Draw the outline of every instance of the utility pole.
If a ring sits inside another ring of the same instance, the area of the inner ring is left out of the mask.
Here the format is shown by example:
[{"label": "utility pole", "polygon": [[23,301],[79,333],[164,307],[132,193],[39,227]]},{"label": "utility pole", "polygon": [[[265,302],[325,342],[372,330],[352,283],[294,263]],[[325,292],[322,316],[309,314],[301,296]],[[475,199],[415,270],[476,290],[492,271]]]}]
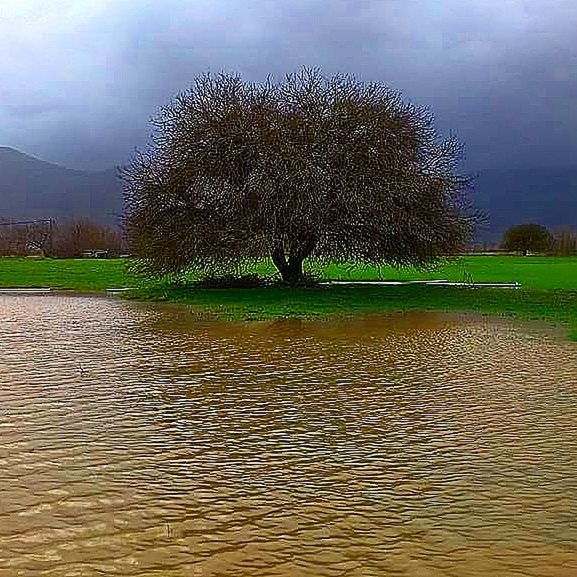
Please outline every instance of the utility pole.
[{"label": "utility pole", "polygon": [[[48,240],[47,244],[48,250],[50,254],[52,253],[53,243],[53,227],[54,219],[50,218],[46,219],[37,219],[17,221],[0,222],[0,226],[28,225],[41,223],[48,224],[49,229],[48,234]],[[46,253],[46,250],[42,250]]]},{"label": "utility pole", "polygon": [[51,217],[49,220],[49,236],[47,246],[48,244],[48,256],[52,256],[53,246],[53,220]]}]

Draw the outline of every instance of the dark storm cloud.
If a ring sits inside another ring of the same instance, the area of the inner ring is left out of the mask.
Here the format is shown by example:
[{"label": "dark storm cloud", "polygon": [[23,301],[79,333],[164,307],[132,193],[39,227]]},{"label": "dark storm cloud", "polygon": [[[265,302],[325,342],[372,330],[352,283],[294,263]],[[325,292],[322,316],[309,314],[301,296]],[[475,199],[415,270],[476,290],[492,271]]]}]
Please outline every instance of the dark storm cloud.
[{"label": "dark storm cloud", "polygon": [[470,167],[512,165],[575,163],[577,120],[574,108],[577,85],[577,44],[573,40],[577,26],[577,4],[570,0],[543,2],[539,0],[324,0],[206,0],[202,1],[86,0],[4,0],[0,17],[3,48],[0,54],[0,142],[69,165],[98,168],[121,162],[148,138],[148,118],[200,72],[236,71],[251,81],[262,81],[270,72],[277,78],[304,65],[320,66],[329,74],[339,71],[356,74],[361,79],[383,81],[400,90],[408,99],[432,108],[444,133],[450,129],[466,142]]}]

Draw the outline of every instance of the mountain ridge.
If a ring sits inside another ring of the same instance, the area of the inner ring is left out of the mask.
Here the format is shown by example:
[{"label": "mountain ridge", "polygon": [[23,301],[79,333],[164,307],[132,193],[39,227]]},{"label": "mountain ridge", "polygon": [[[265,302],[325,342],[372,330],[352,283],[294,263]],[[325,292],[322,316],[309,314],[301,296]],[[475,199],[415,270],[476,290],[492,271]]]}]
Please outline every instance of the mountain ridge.
[{"label": "mountain ridge", "polygon": [[98,171],[86,171],[73,169],[39,159],[10,147],[2,146],[0,150],[0,219],[17,219],[44,218],[67,219],[85,217],[101,222],[111,224],[119,222],[122,211],[122,187],[115,168]]}]

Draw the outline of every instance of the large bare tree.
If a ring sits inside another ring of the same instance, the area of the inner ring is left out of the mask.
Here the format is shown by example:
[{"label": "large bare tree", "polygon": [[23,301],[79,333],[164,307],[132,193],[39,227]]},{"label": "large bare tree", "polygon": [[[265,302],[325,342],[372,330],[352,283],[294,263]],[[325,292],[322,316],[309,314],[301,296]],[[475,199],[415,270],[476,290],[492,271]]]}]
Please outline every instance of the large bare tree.
[{"label": "large bare tree", "polygon": [[247,83],[236,75],[200,75],[189,90],[178,95],[153,121],[154,132],[148,149],[136,153],[130,165],[123,170],[126,208],[125,225],[141,271],[160,275],[192,270],[199,272],[229,268],[249,259],[270,256],[285,282],[297,285],[303,278],[303,261],[308,258],[423,266],[460,248],[472,234],[474,217],[467,213],[466,195],[471,179],[457,173],[462,145],[454,138],[440,139],[428,110],[403,102],[399,93],[379,83],[364,83],[344,74],[326,78],[319,70],[305,68],[275,84],[270,78],[262,84]]}]

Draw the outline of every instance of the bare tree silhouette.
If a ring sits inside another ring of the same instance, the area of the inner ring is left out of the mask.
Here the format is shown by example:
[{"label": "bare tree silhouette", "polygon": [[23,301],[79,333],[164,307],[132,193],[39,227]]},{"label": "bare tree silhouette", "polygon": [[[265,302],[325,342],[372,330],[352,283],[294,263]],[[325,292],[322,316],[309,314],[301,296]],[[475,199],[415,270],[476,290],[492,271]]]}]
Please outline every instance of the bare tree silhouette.
[{"label": "bare tree silhouette", "polygon": [[140,272],[151,275],[173,274],[188,270],[203,272],[236,268],[248,259],[270,256],[285,282],[294,286],[303,280],[303,261],[307,258],[423,266],[460,248],[471,236],[476,218],[466,201],[471,178],[456,173],[463,146],[454,138],[440,140],[429,111],[404,102],[398,93],[379,83],[364,83],[344,74],[325,78],[318,69],[305,68],[276,84],[269,78],[262,84],[245,83],[238,75],[197,76],[194,85],[161,110],[153,124],[155,131],[148,149],[136,153],[129,166],[122,170],[126,204],[125,225]]}]

